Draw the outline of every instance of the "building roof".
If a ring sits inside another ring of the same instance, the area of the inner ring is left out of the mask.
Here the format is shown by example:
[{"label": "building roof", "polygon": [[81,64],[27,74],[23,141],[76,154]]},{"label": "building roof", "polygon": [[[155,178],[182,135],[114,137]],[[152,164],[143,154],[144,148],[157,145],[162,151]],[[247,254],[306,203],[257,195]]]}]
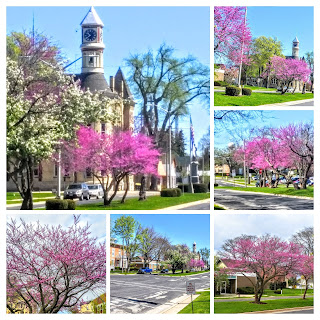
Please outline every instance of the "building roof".
[{"label": "building roof", "polygon": [[299,41],[297,37],[297,35],[293,41],[294,42],[298,42],[299,44]]},{"label": "building roof", "polygon": [[81,22],[80,25],[83,26],[101,26],[103,27],[104,25],[102,21],[95,10],[93,6],[92,6],[85,17],[84,18]]},{"label": "building roof", "polygon": [[121,83],[123,80],[123,98],[133,100],[133,96],[128,85],[126,80],[120,67],[119,68],[115,76],[115,91],[120,92],[121,92]]},{"label": "building roof", "polygon": [[75,75],[75,80],[80,80],[81,82],[81,86],[84,90],[88,89],[92,92],[99,91],[105,91],[106,95],[111,98],[114,98],[119,95],[115,94],[117,93],[112,92],[105,78],[103,73],[83,73]]}]

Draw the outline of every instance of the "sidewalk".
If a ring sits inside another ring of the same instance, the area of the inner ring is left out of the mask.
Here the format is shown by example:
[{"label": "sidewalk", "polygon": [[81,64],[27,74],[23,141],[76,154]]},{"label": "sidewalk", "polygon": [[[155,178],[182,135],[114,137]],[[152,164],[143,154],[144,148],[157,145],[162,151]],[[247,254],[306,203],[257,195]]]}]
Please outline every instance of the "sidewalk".
[{"label": "sidewalk", "polygon": [[242,313],[245,314],[251,314],[268,313],[276,313],[274,314],[280,313],[278,314],[283,313],[295,311],[312,310],[314,309],[314,306],[310,306],[306,307],[302,307],[288,308],[284,309],[266,310],[262,311],[250,312]]},{"label": "sidewalk", "polygon": [[281,103],[270,104],[260,105],[263,106],[292,106],[297,105],[303,103],[310,102],[310,106],[314,106],[314,99],[301,99],[303,100],[298,100],[285,102]]},{"label": "sidewalk", "polygon": [[164,208],[160,209],[156,209],[159,210],[180,210],[186,208],[190,206],[193,206],[201,204],[210,203],[210,198],[208,199],[202,200],[191,202],[190,202],[183,204],[178,205]]}]

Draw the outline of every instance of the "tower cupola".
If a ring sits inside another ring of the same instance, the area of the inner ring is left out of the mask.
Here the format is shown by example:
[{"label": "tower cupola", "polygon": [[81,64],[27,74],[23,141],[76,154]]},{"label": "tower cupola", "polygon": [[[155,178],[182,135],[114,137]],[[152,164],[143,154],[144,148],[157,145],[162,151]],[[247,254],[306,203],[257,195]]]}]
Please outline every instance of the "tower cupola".
[{"label": "tower cupola", "polygon": [[294,41],[293,39],[292,50],[292,56],[293,58],[298,60],[299,58],[299,41],[297,37],[295,37]]},{"label": "tower cupola", "polygon": [[87,14],[81,22],[80,24],[82,29],[82,43],[80,47],[82,52],[82,74],[87,73],[104,73],[103,60],[103,53],[105,46],[103,42],[103,29],[104,25],[102,21],[93,7],[91,7]]}]

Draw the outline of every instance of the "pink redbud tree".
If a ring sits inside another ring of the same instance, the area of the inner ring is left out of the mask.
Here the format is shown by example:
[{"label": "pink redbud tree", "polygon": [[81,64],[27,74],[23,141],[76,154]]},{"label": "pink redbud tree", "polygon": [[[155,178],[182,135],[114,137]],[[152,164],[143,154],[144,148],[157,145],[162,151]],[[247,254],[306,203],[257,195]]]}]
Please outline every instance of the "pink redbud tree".
[{"label": "pink redbud tree", "polygon": [[91,292],[105,291],[106,279],[106,243],[98,243],[96,238],[91,235],[89,224],[80,227],[79,218],[75,217],[74,224],[67,228],[60,226],[43,225],[39,223],[27,223],[22,220],[19,224],[15,219],[7,223],[7,236],[6,240],[7,254],[7,309],[12,313],[19,313],[20,302],[24,304],[29,313],[56,313],[73,309],[81,302],[84,296]]}]

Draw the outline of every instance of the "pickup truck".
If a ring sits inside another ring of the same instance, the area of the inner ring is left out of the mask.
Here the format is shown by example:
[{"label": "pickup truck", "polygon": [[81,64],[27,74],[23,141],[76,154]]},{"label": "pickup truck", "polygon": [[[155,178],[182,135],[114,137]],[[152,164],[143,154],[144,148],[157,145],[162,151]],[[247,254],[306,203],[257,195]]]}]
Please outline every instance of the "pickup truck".
[{"label": "pickup truck", "polygon": [[151,274],[153,270],[149,268],[141,268],[138,270],[138,274],[143,274],[147,273]]}]

